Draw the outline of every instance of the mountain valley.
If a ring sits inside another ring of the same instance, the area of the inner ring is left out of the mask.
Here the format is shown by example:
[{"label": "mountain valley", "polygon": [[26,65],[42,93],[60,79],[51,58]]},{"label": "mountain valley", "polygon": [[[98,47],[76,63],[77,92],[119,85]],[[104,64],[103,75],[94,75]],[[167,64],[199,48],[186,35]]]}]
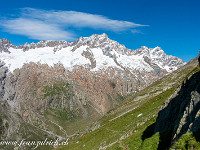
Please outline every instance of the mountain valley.
[{"label": "mountain valley", "polygon": [[[34,139],[54,139],[58,138],[61,141],[67,138],[74,140],[83,136],[83,141],[79,140],[79,144],[69,144],[69,149],[103,149],[115,147],[119,144],[122,148],[124,144],[123,140],[131,138],[141,133],[144,127],[155,121],[158,111],[166,99],[170,97],[180,84],[197,66],[197,61],[187,64],[182,60],[174,56],[168,55],[159,47],[153,48],[148,48],[144,46],[136,50],[131,50],[115,41],[109,39],[106,34],[98,35],[96,34],[89,37],[80,37],[77,41],[69,43],[65,41],[44,41],[16,46],[6,39],[0,40],[0,76],[1,86],[0,90],[1,104],[1,138],[9,140]],[[85,140],[87,140],[90,139],[88,144]]]}]

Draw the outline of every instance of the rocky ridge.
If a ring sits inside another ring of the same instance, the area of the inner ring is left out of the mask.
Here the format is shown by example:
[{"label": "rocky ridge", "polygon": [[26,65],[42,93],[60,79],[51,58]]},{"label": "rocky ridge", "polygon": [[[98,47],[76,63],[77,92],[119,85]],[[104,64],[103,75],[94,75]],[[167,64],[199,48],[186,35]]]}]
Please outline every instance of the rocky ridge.
[{"label": "rocky ridge", "polygon": [[[190,132],[194,133],[199,132],[200,128],[199,129],[200,121],[200,90],[200,72],[198,71],[194,71],[193,75],[187,77],[183,83],[176,91],[165,103],[165,104],[160,111],[156,122],[155,133],[157,132],[164,133],[164,132],[169,134],[167,134],[171,142],[171,143],[168,144],[172,144],[184,134]],[[199,62],[200,54],[198,57],[193,60],[192,60],[188,63],[193,63],[198,60]]]}]

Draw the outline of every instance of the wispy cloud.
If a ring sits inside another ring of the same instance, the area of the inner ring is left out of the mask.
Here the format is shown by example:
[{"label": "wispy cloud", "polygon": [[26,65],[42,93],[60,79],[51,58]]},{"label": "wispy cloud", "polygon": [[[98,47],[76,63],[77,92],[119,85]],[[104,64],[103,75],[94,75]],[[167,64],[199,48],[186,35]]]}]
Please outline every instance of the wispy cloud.
[{"label": "wispy cloud", "polygon": [[140,30],[134,29],[133,29],[130,31],[134,34],[139,33],[139,34],[143,34]]},{"label": "wispy cloud", "polygon": [[54,40],[63,40],[67,39],[69,40],[73,40],[74,35],[71,33],[67,31],[60,29],[60,27],[56,25],[46,23],[38,20],[32,19],[20,18],[15,19],[6,21],[3,25],[6,31],[12,34],[25,35],[32,39],[45,40],[53,39]]},{"label": "wispy cloud", "polygon": [[32,39],[43,40],[74,40],[75,36],[72,29],[68,29],[71,27],[76,28],[85,28],[85,27],[94,29],[107,30],[115,32],[119,32],[128,30],[133,31],[138,31],[134,28],[144,26],[146,25],[137,24],[133,22],[117,20],[113,20],[101,15],[92,14],[80,12],[72,11],[58,11],[50,10],[50,11],[38,9],[30,8],[23,8],[19,17],[17,18],[10,19],[4,20],[4,21],[1,26],[5,31],[10,33],[13,34],[18,34],[27,36]]}]

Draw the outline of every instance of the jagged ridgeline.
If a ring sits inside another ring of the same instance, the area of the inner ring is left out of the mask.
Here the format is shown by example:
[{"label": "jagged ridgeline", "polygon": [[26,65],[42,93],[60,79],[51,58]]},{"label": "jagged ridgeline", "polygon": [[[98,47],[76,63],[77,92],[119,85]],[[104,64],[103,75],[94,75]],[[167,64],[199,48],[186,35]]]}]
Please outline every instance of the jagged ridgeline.
[{"label": "jagged ridgeline", "polygon": [[110,150],[117,149],[144,150],[148,149],[151,150],[161,150],[173,148],[180,149],[199,149],[199,107],[198,100],[199,102],[199,72],[200,70],[197,58],[195,58],[186,65],[154,83],[146,88],[134,94],[119,105],[107,113],[98,123],[99,128],[83,136],[70,141],[69,145],[60,147],[60,149],[106,149]]},{"label": "jagged ridgeline", "polygon": [[[81,37],[76,41],[69,43],[65,41],[44,41],[16,46],[6,39],[0,40],[0,90],[1,114],[0,127],[1,139],[34,139],[38,138],[43,139],[47,137],[51,139],[59,138],[59,141],[69,137],[72,139],[86,134],[98,128],[107,122],[111,123],[116,121],[123,116],[137,108],[146,107],[147,97],[155,97],[165,91],[166,97],[170,95],[166,90],[173,91],[174,85],[178,83],[175,79],[176,76],[181,80],[184,75],[189,72],[187,67],[185,72],[182,76],[176,70],[186,64],[184,61],[174,56],[168,55],[159,47],[153,48],[148,48],[144,46],[136,50],[131,50],[115,41],[109,39],[106,34],[98,35],[96,34],[89,37]],[[154,86],[163,80],[158,80],[174,71],[178,73],[172,77],[174,80],[168,84],[164,84],[154,89]],[[123,130],[119,129],[119,133],[114,140],[118,140],[118,135],[124,136]],[[135,117],[138,119],[143,118],[145,113],[141,112],[139,117]],[[153,83],[155,83],[148,90],[143,89]],[[100,146],[104,147],[100,140],[96,148]],[[132,94],[135,94],[126,101],[123,101]],[[158,101],[160,106],[162,102]],[[113,131],[117,130],[118,126]],[[114,135],[109,129],[111,134]],[[102,119],[98,122],[101,117]]]}]

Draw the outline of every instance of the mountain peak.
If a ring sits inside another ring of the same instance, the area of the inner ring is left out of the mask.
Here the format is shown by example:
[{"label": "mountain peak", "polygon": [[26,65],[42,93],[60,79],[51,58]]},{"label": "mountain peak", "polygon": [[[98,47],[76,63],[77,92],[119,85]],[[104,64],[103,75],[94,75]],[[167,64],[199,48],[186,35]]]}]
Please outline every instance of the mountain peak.
[{"label": "mountain peak", "polygon": [[141,46],[142,51],[143,50],[147,49],[149,48],[145,46]]},{"label": "mountain peak", "polygon": [[0,39],[1,42],[10,43],[11,43],[8,39],[4,38],[2,39]]},{"label": "mountain peak", "polygon": [[153,49],[162,50],[162,48],[158,46],[157,46]]},{"label": "mountain peak", "polygon": [[109,36],[105,33],[101,34],[101,36],[107,37]]},{"label": "mountain peak", "polygon": [[[140,49],[134,50],[127,49],[124,45],[120,44],[116,41],[109,39],[107,35],[105,33],[101,34],[94,34],[89,37],[80,37],[77,41],[70,43],[66,41],[41,41],[37,43],[32,43],[30,44],[26,43],[17,47],[11,44],[11,42],[6,39],[2,39],[0,42],[0,50],[9,53],[0,55],[0,59],[6,63],[10,68],[13,72],[17,68],[21,68],[24,63],[33,62],[37,63],[38,62],[44,63],[53,66],[54,64],[61,63],[66,68],[71,68],[68,70],[73,70],[74,66],[81,65],[86,66],[90,66],[90,69],[97,70],[110,67],[123,69],[121,70],[128,69],[131,71],[136,70],[142,70],[150,72],[159,68],[162,70],[166,70],[168,73],[173,71],[185,64],[182,60],[176,57],[167,55],[160,47],[150,48],[143,46]],[[11,63],[10,58],[13,58],[12,62]],[[16,61],[18,62],[18,66],[16,65]],[[27,57],[31,55],[32,58]],[[11,46],[14,49],[10,49]],[[24,62],[21,61],[24,60]]]},{"label": "mountain peak", "polygon": [[105,33],[98,35],[99,38],[108,38],[108,35]]},{"label": "mountain peak", "polygon": [[91,37],[104,38],[108,38],[108,35],[105,33],[101,34],[94,34],[89,37]]},{"label": "mountain peak", "polygon": [[9,49],[10,47],[14,47],[13,48],[17,46],[11,44],[11,43],[8,39],[4,38],[2,39],[0,39],[0,52],[9,52],[8,48]]}]

